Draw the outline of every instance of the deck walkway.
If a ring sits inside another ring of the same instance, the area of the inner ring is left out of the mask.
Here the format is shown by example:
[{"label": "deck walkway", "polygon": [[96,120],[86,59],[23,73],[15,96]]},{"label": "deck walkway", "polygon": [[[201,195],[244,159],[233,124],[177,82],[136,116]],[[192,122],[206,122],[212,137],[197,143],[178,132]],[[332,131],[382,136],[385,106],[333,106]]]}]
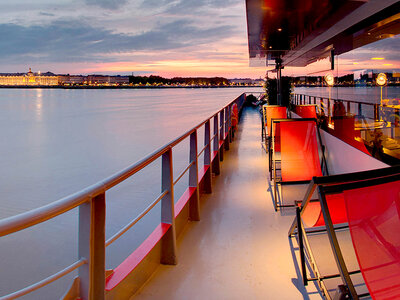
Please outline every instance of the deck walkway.
[{"label": "deck walkway", "polygon": [[302,284],[298,267],[292,257],[298,254],[297,247],[292,253],[290,241],[287,236],[287,231],[294,217],[292,212],[276,213],[273,208],[272,194],[268,178],[268,158],[262,147],[261,138],[260,116],[257,110],[249,108],[243,112],[242,121],[230,150],[224,157],[221,173],[214,181],[212,194],[202,196],[201,222],[189,222],[178,242],[178,266],[161,265],[150,280],[146,284],[132,299],[299,299],[322,299],[312,282],[307,292]]}]

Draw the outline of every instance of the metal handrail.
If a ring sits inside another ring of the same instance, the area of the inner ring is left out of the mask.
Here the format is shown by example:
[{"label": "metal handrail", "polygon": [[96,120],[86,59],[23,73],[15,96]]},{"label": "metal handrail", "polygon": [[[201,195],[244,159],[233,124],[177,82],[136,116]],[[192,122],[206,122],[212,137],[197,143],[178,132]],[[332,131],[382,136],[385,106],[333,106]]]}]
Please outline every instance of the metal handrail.
[{"label": "metal handrail", "polygon": [[[366,102],[360,101],[351,100],[343,99],[337,99],[331,98],[330,100],[334,101],[338,101],[354,103],[359,103],[361,104],[373,106],[377,104],[375,103]],[[295,92],[295,95],[299,95],[304,96],[311,98],[311,97],[315,98],[324,99],[329,99],[329,97],[317,96],[305,94],[296,94]]]},{"label": "metal handrail", "polygon": [[206,145],[206,146],[202,148],[198,154],[198,156],[201,156],[203,153],[208,147],[208,145]]},{"label": "metal handrail", "polygon": [[10,217],[0,220],[0,237],[16,232],[48,220],[68,211],[88,201],[92,198],[105,192],[133,175],[159,158],[171,148],[178,144],[196,130],[203,126],[207,121],[211,119],[217,114],[233,103],[231,102],[216,113],[174,140],[167,144],[128,167],[114,174],[109,177],[78,192],[56,201],[38,208]]},{"label": "metal handrail", "polygon": [[[373,109],[373,111],[369,111],[369,113],[373,113],[369,116],[365,115],[364,117],[367,119],[371,119],[377,121],[381,119],[379,107],[386,110],[394,110],[395,114],[399,116],[399,110],[393,107],[389,107],[383,106],[379,103],[372,103],[361,101],[350,100],[342,99],[328,98],[330,97],[315,96],[304,94],[299,94],[293,93],[294,100],[294,104],[306,104],[304,103],[312,104],[317,104],[317,98],[321,106],[325,106],[326,105],[324,101],[326,100],[327,102],[328,115],[331,116],[331,103],[341,102],[347,104],[347,112],[350,112],[351,108],[350,104],[358,104],[358,108],[357,115],[364,115],[362,107],[366,106],[369,108]],[[312,103],[312,99],[315,101]]]},{"label": "metal handrail", "polygon": [[[198,129],[209,122],[220,114],[222,118],[225,114],[225,120],[217,127],[217,132],[225,127],[225,132],[230,124],[230,113],[225,113],[226,110],[243,96],[243,94],[217,112],[174,140],[135,163],[105,179],[82,190],[56,201],[30,211],[0,220],[0,237],[16,232],[46,221],[88,202],[100,201],[105,198],[105,192],[125,180],[156,160],[162,156],[164,162],[164,154],[172,155],[172,148],[191,135],[196,134]],[[194,164],[197,164],[197,160],[191,162],[171,185],[171,188],[167,188],[143,211],[139,215],[106,241],[100,242],[106,247],[114,242],[132,227],[141,219],[158,203],[166,196],[171,193],[170,189],[175,185]],[[25,295],[46,285],[60,278],[78,268],[88,263],[88,260],[82,257],[79,261],[37,283],[2,297],[0,299],[13,299]],[[211,140],[209,140],[202,151],[196,154],[197,158],[209,147],[211,147]],[[173,175],[169,180],[173,181]],[[219,135],[215,134],[213,139]],[[87,246],[83,246],[84,251]],[[91,258],[95,260],[98,258]],[[92,208],[88,211],[91,212]]]},{"label": "metal handrail", "polygon": [[132,227],[146,215],[156,204],[160,202],[163,197],[168,194],[168,191],[165,191],[159,195],[157,199],[153,202],[136,217],[136,218],[126,225],[119,231],[111,237],[105,242],[106,247],[107,247],[117,240],[120,237]]},{"label": "metal handrail", "polygon": [[176,185],[179,180],[183,177],[190,168],[192,166],[195,164],[195,161],[192,161],[181,173],[178,177],[173,183],[173,185]]},{"label": "metal handrail", "polygon": [[36,283],[22,289],[11,294],[1,297],[0,296],[0,300],[11,300],[25,295],[39,289],[39,288],[43,287],[68,274],[75,270],[81,266],[87,263],[87,259],[81,259],[62,270]]}]

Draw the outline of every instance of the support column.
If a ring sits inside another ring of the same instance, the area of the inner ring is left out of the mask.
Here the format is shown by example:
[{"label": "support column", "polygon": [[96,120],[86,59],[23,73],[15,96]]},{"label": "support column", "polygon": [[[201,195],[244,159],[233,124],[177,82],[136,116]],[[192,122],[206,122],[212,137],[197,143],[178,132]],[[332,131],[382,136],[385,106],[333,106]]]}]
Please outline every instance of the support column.
[{"label": "support column", "polygon": [[276,67],[277,79],[277,103],[278,105],[282,105],[283,101],[282,96],[282,80],[281,76],[282,64],[282,60],[279,58],[278,57],[275,61],[276,64],[275,69]]},{"label": "support column", "polygon": [[193,163],[189,170],[189,187],[193,187],[196,188],[196,192],[191,196],[189,204],[189,219],[193,221],[199,221],[200,219],[199,189],[198,178],[198,168],[197,145],[197,129],[190,136],[190,150],[189,159],[190,163]]},{"label": "support column", "polygon": [[213,131],[214,135],[213,146],[213,152],[215,153],[215,157],[213,161],[212,169],[214,173],[214,174],[219,175],[220,173],[220,158],[219,143],[219,139],[218,120],[218,114],[216,114],[213,119],[214,123],[213,124]]},{"label": "support column", "polygon": [[204,155],[204,167],[209,166],[209,167],[203,178],[204,186],[205,193],[211,193],[212,191],[212,176],[211,155],[211,151],[210,130],[210,120],[209,120],[205,123],[204,144],[205,148]]},{"label": "support column", "polygon": [[229,129],[229,124],[228,120],[229,116],[228,107],[227,107],[223,110],[225,110],[225,121],[224,128],[225,126],[224,139],[224,148],[225,150],[229,150],[229,145],[230,141],[229,134],[230,127]]},{"label": "support column", "polygon": [[161,264],[175,265],[177,264],[176,245],[176,238],[174,210],[174,198],[173,175],[172,147],[167,152],[162,155],[162,192],[167,191],[169,192],[162,198],[161,203],[161,222],[171,225],[167,232],[163,236],[161,244]]},{"label": "support column", "polygon": [[80,288],[80,296],[82,300],[105,300],[105,212],[106,208],[105,203],[105,194],[103,193],[93,198],[89,201],[79,206],[79,259],[83,258],[87,260],[87,263],[79,268]]},{"label": "support column", "polygon": [[[223,144],[224,142],[224,131],[225,133],[224,126],[224,121],[225,117],[224,110],[225,112],[224,108],[220,113],[220,132],[219,137]],[[220,161],[223,161],[224,152],[224,148],[222,145],[220,148]]]}]

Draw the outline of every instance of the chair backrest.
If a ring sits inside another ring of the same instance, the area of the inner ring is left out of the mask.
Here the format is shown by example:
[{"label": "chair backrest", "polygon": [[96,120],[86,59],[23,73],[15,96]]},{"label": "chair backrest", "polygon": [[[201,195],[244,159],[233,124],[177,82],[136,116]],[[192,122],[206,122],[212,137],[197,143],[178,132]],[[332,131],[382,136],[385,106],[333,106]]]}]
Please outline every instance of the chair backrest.
[{"label": "chair backrest", "polygon": [[[326,198],[331,218],[333,224],[347,223],[348,221],[344,199],[342,192],[337,194],[327,195]],[[313,227],[324,226],[325,222],[319,201],[313,201],[308,204],[302,216],[302,220],[307,227]]]},{"label": "chair backrest", "polygon": [[345,187],[343,193],[348,219],[349,226],[353,244],[361,271],[369,291],[373,299],[398,299],[400,295],[400,183],[400,175],[396,175],[391,177],[377,179],[365,182],[359,188]]},{"label": "chair backrest", "polygon": [[[313,190],[311,186],[331,186],[374,179],[376,178],[389,177],[396,175],[400,177],[400,166],[395,167],[391,167],[373,170],[363,171],[352,173],[318,177],[314,177],[309,187],[309,192]],[[328,207],[333,224],[347,223],[348,221],[347,213],[344,196],[342,192],[326,195]],[[324,226],[325,224],[319,201],[312,201],[307,204],[302,214],[302,219],[305,225],[309,227]],[[312,195],[306,195],[305,198],[310,198]]]},{"label": "chair backrest", "polygon": [[289,120],[280,122],[281,150],[281,176],[283,182],[298,181],[306,181],[310,180],[315,176],[322,176],[322,172],[320,163],[319,152],[317,137],[317,129],[315,120]]},{"label": "chair backrest", "polygon": [[287,118],[287,108],[283,106],[276,106],[272,105],[270,106],[266,106],[266,115],[267,123],[268,135],[271,136],[272,132],[271,123],[273,118],[274,119],[283,119]]},{"label": "chair backrest", "polygon": [[298,115],[303,118],[317,118],[316,109],[316,105],[294,105],[294,112]]}]

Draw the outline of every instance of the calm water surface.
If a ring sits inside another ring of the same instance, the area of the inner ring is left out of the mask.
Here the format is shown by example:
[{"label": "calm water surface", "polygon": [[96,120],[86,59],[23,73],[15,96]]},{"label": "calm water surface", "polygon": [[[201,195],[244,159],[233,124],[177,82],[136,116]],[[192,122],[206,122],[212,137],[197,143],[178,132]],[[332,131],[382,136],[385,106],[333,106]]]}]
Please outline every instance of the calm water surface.
[{"label": "calm water surface", "polygon": [[[80,90],[42,89],[0,89],[0,196],[0,218],[8,217],[46,204],[68,195],[109,176],[133,163],[196,125],[244,92],[260,92],[259,88],[225,88],[221,89]],[[77,258],[77,208],[66,214],[18,233],[0,239],[0,270],[8,270],[0,275],[0,296],[11,292],[44,278],[74,262]],[[130,221],[160,193],[159,161],[123,184],[107,192],[107,238]],[[107,248],[107,268],[114,268],[159,224],[159,210],[158,206],[125,236]],[[76,274],[72,274],[66,278],[56,282],[39,293],[35,293],[22,299],[54,299],[60,297]],[[178,175],[188,161],[187,142],[174,149],[174,171]],[[176,189],[177,195],[184,190],[187,180],[183,179]]]}]

